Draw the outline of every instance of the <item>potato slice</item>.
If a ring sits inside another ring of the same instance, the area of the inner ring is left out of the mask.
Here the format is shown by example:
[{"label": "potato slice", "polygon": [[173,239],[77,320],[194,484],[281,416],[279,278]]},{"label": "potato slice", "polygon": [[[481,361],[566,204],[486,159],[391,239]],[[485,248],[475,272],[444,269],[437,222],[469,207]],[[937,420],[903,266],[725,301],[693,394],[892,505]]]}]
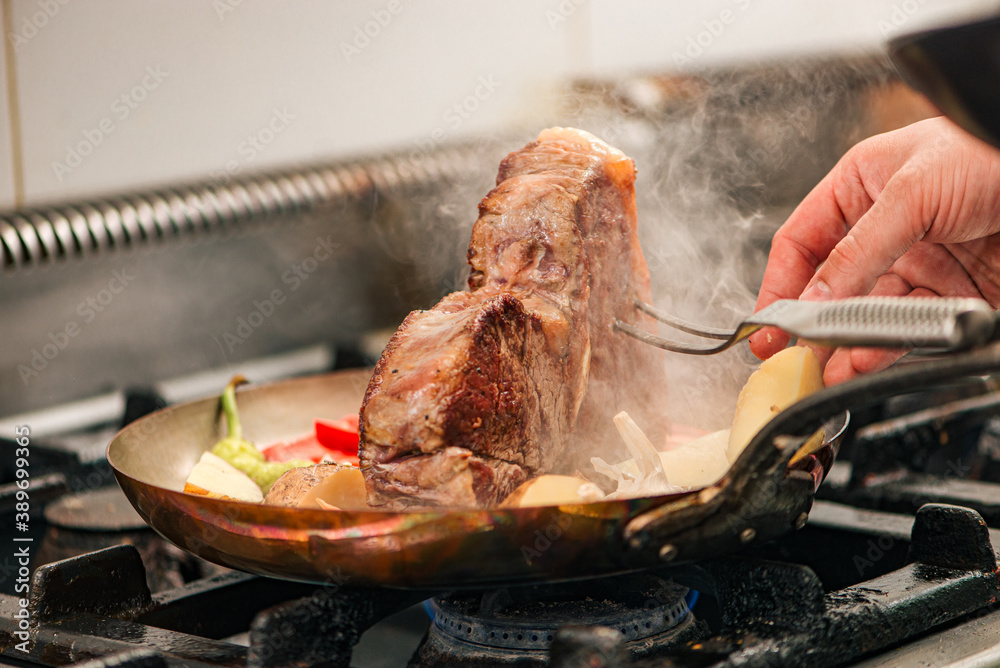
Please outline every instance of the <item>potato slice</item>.
[{"label": "potato slice", "polygon": [[317,484],[303,494],[297,505],[301,508],[327,508],[331,505],[337,509],[346,511],[371,509],[367,502],[364,478],[359,468],[351,466],[344,466],[325,477]]},{"label": "potato slice", "polygon": [[768,359],[752,374],[740,393],[727,449],[727,455],[730,462],[734,462],[752,439],[774,416],[795,402],[824,387],[820,365],[815,353],[807,348],[797,346],[785,349]]},{"label": "potato slice", "polygon": [[277,505],[289,507],[297,507],[303,496],[321,482],[326,477],[340,470],[343,465],[329,463],[290,469],[279,477],[264,496],[264,503],[270,505]]},{"label": "potato slice", "polygon": [[328,463],[292,469],[283,474],[273,485],[264,499],[265,504],[315,509],[350,510],[368,510],[364,478],[359,468],[343,464]]},{"label": "potato slice", "polygon": [[728,429],[707,434],[689,442],[680,447],[665,451],[659,453],[669,484],[689,488],[706,487],[714,483],[725,475],[730,466],[727,451],[730,434]]},{"label": "potato slice", "polygon": [[581,477],[548,474],[534,478],[523,483],[500,504],[505,507],[523,507],[552,506],[587,503],[601,499],[604,495],[597,486]]},{"label": "potato slice", "polygon": [[[703,435],[679,446],[658,453],[667,482],[671,488],[694,489],[706,487],[721,479],[748,443],[769,420],[793,403],[824,387],[818,359],[809,348],[795,347],[782,351],[763,363],[751,376],[740,393],[732,428]],[[619,473],[637,480],[643,476],[635,459],[630,459],[611,467],[596,459],[606,470],[597,470],[613,480]],[[818,446],[811,440],[795,457],[800,458]],[[619,479],[619,493],[623,483]],[[817,444],[823,444],[821,435]]]},{"label": "potato slice", "polygon": [[263,494],[259,486],[244,473],[213,453],[206,451],[193,468],[186,481],[183,491],[189,493],[210,497],[260,503],[263,499]]},{"label": "potato slice", "polygon": [[[730,430],[726,429],[703,435],[676,447],[658,453],[669,484],[680,488],[697,488],[709,486],[725,475],[731,465],[727,456],[727,450]],[[639,469],[634,459],[629,459],[616,466],[619,470],[633,477],[639,477]]]}]

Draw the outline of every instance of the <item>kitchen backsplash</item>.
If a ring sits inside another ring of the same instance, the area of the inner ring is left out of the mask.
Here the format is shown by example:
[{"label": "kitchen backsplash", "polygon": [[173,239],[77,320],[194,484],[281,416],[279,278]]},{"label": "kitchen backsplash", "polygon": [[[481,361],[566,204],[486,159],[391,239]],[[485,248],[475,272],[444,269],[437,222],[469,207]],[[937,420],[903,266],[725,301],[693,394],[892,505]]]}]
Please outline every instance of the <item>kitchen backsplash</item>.
[{"label": "kitchen backsplash", "polygon": [[543,124],[557,109],[569,78],[638,72],[688,70],[734,61],[879,48],[887,36],[999,8],[995,0],[844,0],[806,3],[799,0],[717,0],[707,1],[521,0],[487,4],[453,1],[375,0],[363,2],[267,2],[252,0],[160,0],[139,3],[120,0],[1,0],[5,47],[0,54],[6,85],[0,87],[0,209],[100,195],[169,182],[212,179],[224,182],[243,173],[399,148],[419,151],[476,133],[517,125]]}]

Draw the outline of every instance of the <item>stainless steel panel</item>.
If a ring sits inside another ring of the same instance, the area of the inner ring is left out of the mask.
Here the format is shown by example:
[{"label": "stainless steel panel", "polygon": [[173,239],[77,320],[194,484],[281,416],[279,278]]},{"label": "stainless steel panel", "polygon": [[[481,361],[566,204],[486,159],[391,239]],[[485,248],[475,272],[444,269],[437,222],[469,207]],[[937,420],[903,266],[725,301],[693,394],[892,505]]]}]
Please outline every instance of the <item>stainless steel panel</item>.
[{"label": "stainless steel panel", "polygon": [[[0,217],[3,240],[8,245],[7,266],[0,280],[0,416],[16,414],[130,385],[147,384],[209,368],[238,368],[242,361],[318,343],[335,347],[353,343],[360,334],[381,327],[394,327],[411,308],[432,305],[442,292],[453,288],[465,262],[464,253],[478,198],[488,190],[503,150],[480,144],[450,148],[430,154],[309,169],[230,184],[209,184]],[[468,194],[466,205],[451,213],[438,210],[440,189]],[[462,229],[441,240],[431,229]],[[432,162],[433,184],[426,173]]]}]

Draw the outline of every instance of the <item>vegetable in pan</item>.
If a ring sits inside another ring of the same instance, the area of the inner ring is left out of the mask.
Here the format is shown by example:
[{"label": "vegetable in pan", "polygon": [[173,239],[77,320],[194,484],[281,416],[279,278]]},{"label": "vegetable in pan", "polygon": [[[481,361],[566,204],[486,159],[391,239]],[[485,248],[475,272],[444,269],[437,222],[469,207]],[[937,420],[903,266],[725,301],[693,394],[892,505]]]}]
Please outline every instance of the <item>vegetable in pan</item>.
[{"label": "vegetable in pan", "polygon": [[188,476],[183,491],[189,493],[215,498],[260,503],[264,498],[260,487],[244,473],[213,453],[205,451]]},{"label": "vegetable in pan", "polygon": [[811,349],[799,346],[794,346],[781,351],[764,362],[751,376],[740,393],[728,443],[727,454],[730,461],[734,461],[757,433],[780,412],[795,402],[823,388],[823,373],[818,359]]},{"label": "vegetable in pan", "polygon": [[366,507],[363,481],[358,465],[358,415],[350,415],[338,420],[315,420],[313,432],[297,439],[276,443],[260,449],[244,437],[236,403],[235,388],[246,381],[242,376],[235,376],[223,391],[220,402],[227,426],[227,436],[216,443],[209,452],[204,453],[189,475],[184,488],[185,492],[224,499],[281,505],[304,505],[308,507],[325,507],[313,499],[325,500],[328,506],[340,509]]},{"label": "vegetable in pan", "polygon": [[313,463],[328,461],[340,464],[347,464],[357,467],[359,463],[358,452],[359,441],[358,428],[358,415],[354,413],[337,420],[316,419],[314,423],[314,432],[310,434],[289,442],[279,442],[263,448],[262,452],[266,460],[281,462],[294,459],[309,460]]},{"label": "vegetable in pan", "polygon": [[[739,395],[732,428],[708,434],[673,449],[658,451],[624,411],[615,417],[615,423],[634,458],[612,465],[597,457],[591,459],[594,469],[618,485],[608,498],[631,498],[678,492],[708,486],[723,477],[755,435],[772,419],[790,405],[823,388],[822,374],[818,359],[811,349],[796,346],[783,350],[762,363],[745,384]],[[810,448],[823,441],[820,437],[806,446]]]},{"label": "vegetable in pan", "polygon": [[211,452],[246,474],[256,483],[265,494],[283,473],[293,468],[313,465],[312,461],[298,459],[282,462],[268,462],[261,451],[242,436],[242,428],[237,409],[235,394],[235,387],[248,381],[242,376],[237,374],[229,383],[222,394],[221,403],[227,426],[228,435],[213,446]]},{"label": "vegetable in pan", "polygon": [[[596,472],[606,476],[617,488],[606,496],[595,483],[577,476],[541,475],[524,482],[501,504],[509,508],[587,503],[604,499],[644,497],[705,487],[722,478],[753,436],[783,409],[823,387],[818,360],[811,350],[797,346],[782,351],[760,365],[740,393],[732,428],[701,436],[678,447],[661,450],[651,442],[624,411],[613,419],[634,458],[612,465],[597,457],[591,460]],[[354,414],[337,420],[316,419],[313,433],[293,440],[274,444],[259,450],[243,436],[235,399],[235,387],[246,380],[237,375],[226,387],[221,400],[229,434],[217,443],[193,469],[184,491],[218,497],[296,507],[362,511],[368,507],[364,482],[357,461],[357,418]]]},{"label": "vegetable in pan", "polygon": [[364,480],[359,467],[332,463],[294,469],[281,476],[262,501],[266,504],[318,509],[353,510],[368,510]]}]

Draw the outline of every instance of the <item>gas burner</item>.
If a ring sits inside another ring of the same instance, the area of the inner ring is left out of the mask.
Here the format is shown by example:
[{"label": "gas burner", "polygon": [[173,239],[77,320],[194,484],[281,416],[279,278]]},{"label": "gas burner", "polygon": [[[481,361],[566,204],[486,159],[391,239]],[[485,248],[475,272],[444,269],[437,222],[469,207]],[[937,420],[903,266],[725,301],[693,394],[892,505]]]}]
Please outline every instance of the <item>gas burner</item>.
[{"label": "gas burner", "polygon": [[[433,600],[434,623],[408,665],[413,667],[546,666],[553,668],[592,666],[817,666],[842,665],[922,636],[964,628],[978,631],[962,637],[969,650],[1000,659],[1000,648],[991,647],[1000,627],[997,563],[990,532],[976,512],[952,506],[927,505],[913,518],[817,501],[809,524],[800,532],[766,545],[758,556],[726,557],[651,573],[571,583],[441,595]],[[0,657],[54,667],[93,658],[108,667],[156,660],[171,665],[251,666],[324,665],[337,667],[384,665],[384,655],[416,640],[393,624],[373,629],[400,611],[411,610],[428,592],[350,587],[350,582],[306,585],[231,572],[150,595],[142,558],[133,546],[122,545],[39,567],[33,575],[28,609],[33,623],[27,655],[14,647],[18,598],[0,594]],[[354,647],[368,630],[380,661],[355,664]],[[839,582],[836,566],[857,566],[857,556],[864,554],[866,581]],[[688,583],[705,594],[696,621],[685,600],[686,589],[672,582]],[[890,551],[888,543],[904,545],[902,557]],[[915,665],[921,658],[891,665]]]},{"label": "gas burner", "polygon": [[115,486],[89,492],[68,495],[47,506],[44,512],[45,519],[55,527],[71,530],[98,532],[120,532],[142,530],[149,528],[131,505],[120,489]]},{"label": "gas burner", "polygon": [[147,584],[153,593],[181,586],[187,582],[228,570],[206,562],[177,548],[154,533],[134,510],[119,487],[107,487],[96,490],[67,495],[45,507],[44,516],[47,527],[34,561],[40,564],[56,562],[117,545],[128,544],[137,549],[145,566]]},{"label": "gas burner", "polygon": [[504,588],[485,592],[457,592],[436,597],[427,604],[433,616],[433,623],[414,660],[413,666],[547,666],[550,648],[559,630],[571,625],[610,628],[619,631],[627,653],[632,658],[646,657],[654,648],[658,651],[670,648],[693,637],[697,625],[688,607],[686,588],[651,574],[634,574],[575,583]]}]

